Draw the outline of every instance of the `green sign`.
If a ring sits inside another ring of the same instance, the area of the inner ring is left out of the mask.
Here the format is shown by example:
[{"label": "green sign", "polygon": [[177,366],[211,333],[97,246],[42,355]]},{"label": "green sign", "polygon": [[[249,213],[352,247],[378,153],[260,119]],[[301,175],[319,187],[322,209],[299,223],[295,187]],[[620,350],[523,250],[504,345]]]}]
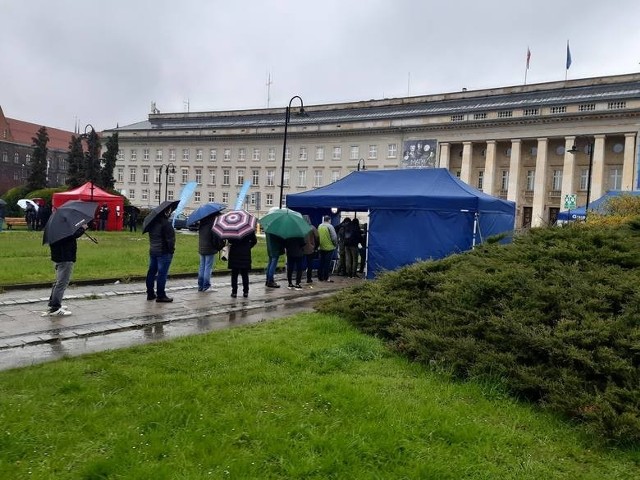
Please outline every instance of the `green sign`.
[{"label": "green sign", "polygon": [[577,206],[577,195],[575,194],[567,194],[566,196],[565,194],[564,208],[567,209],[575,209]]}]

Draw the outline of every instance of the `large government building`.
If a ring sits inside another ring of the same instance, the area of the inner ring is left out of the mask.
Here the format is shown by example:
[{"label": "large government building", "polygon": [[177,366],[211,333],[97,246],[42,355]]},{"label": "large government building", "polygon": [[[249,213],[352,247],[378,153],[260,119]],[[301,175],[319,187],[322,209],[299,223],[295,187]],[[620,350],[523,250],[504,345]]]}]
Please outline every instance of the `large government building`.
[{"label": "large government building", "polygon": [[103,132],[104,137],[118,131],[120,150],[115,172],[117,188],[139,207],[153,207],[163,199],[177,199],[184,184],[195,180],[198,185],[190,208],[212,201],[233,205],[245,179],[253,183],[243,207],[259,216],[280,203],[280,191],[287,195],[327,185],[357,169],[446,168],[485,193],[517,202],[516,229],[552,223],[569,195],[577,195],[577,205],[584,205],[588,192],[592,201],[610,190],[631,190],[638,189],[640,105],[640,74],[613,76],[420,96],[323,105],[304,105],[304,113],[300,115],[301,98],[292,98],[289,122],[285,121],[285,108],[181,113],[159,113],[154,105],[146,121]]}]

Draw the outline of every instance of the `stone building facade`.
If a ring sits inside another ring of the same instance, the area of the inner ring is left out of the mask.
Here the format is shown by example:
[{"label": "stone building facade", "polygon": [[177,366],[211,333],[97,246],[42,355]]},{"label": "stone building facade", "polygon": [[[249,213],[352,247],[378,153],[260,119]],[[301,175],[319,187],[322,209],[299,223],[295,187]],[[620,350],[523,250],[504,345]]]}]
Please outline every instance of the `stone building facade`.
[{"label": "stone building facade", "polygon": [[150,113],[146,121],[103,132],[104,137],[118,131],[120,152],[114,173],[117,187],[136,206],[153,207],[162,200],[178,198],[183,184],[195,180],[198,185],[190,208],[212,201],[233,205],[245,179],[253,183],[243,206],[258,216],[279,204],[281,189],[285,195],[324,186],[359,168],[376,169],[445,167],[472,186],[487,193],[517,202],[516,228],[538,226],[553,222],[558,211],[563,209],[567,195],[576,195],[578,205],[584,205],[588,190],[592,201],[608,191],[638,189],[638,133],[640,122],[640,74],[613,76],[411,97],[322,105],[304,106],[304,115],[298,115],[301,99],[293,97],[284,155],[285,108],[183,113]]}]

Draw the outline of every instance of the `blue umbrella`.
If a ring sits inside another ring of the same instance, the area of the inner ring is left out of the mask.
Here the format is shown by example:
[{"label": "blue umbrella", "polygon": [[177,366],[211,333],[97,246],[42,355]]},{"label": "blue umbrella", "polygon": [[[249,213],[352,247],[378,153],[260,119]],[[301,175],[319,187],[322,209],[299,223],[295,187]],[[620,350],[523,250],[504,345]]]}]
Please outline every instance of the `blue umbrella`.
[{"label": "blue umbrella", "polygon": [[225,209],[226,205],[218,203],[211,202],[206,204],[202,205],[192,212],[188,217],[186,223],[188,227],[203,219],[207,217],[218,213]]}]

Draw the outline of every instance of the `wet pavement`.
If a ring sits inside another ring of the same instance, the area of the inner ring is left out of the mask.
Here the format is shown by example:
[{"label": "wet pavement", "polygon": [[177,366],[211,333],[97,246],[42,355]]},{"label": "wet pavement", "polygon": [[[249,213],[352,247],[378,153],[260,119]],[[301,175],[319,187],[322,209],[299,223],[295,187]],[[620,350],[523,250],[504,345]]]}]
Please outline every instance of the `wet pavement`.
[{"label": "wet pavement", "polygon": [[50,288],[6,291],[0,294],[0,370],[31,365],[66,357],[142,344],[270,320],[313,310],[315,302],[361,280],[334,276],[334,283],[322,282],[305,283],[301,291],[286,289],[286,280],[275,278],[282,287],[275,289],[264,287],[265,276],[261,273],[250,275],[249,298],[231,298],[230,276],[213,276],[211,290],[198,293],[196,278],[169,279],[166,293],[175,300],[171,303],[158,303],[146,300],[146,290],[143,282],[90,285],[70,285],[65,294],[64,304],[73,315],[58,317],[41,316],[46,311]]}]

